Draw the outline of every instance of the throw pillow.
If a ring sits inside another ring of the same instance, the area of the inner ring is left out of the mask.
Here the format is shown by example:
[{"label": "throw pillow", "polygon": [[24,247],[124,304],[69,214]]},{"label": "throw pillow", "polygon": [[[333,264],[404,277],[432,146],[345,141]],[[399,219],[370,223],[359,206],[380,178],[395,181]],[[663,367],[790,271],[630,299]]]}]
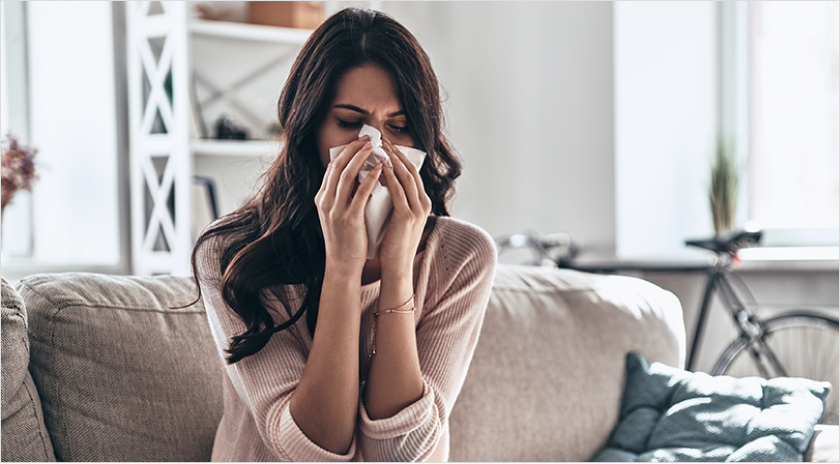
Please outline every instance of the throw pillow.
[{"label": "throw pillow", "polygon": [[801,461],[823,411],[824,401],[831,388],[830,383],[798,378],[777,378],[768,380],[756,377],[740,378],[694,373],[656,363],[649,364],[639,354],[631,353],[626,358],[627,375],[618,424],[614,429],[606,447],[595,456],[594,461]]},{"label": "throw pillow", "polygon": [[21,280],[17,287],[26,303],[29,314],[29,338],[32,346],[30,370],[41,395],[45,420],[48,425],[57,458],[63,461],[111,462],[116,461],[209,461],[216,430],[223,411],[222,396],[224,368],[215,346],[202,302],[182,308],[174,308],[196,299],[198,289],[189,277],[159,276],[155,277],[119,276],[84,273],[34,275]]}]

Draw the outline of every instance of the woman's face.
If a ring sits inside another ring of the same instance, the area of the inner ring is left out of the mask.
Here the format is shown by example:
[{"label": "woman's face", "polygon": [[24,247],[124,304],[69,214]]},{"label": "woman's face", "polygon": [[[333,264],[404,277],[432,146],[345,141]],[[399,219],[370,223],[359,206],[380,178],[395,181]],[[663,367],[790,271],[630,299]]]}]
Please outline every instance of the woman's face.
[{"label": "woman's face", "polygon": [[336,85],[335,99],[331,104],[319,132],[319,149],[322,161],[325,166],[330,162],[329,150],[334,147],[345,145],[356,139],[364,123],[380,131],[383,137],[396,145],[414,146],[408,131],[406,116],[397,94],[395,83],[389,74],[381,68],[372,64],[366,64],[352,69],[339,79]]}]

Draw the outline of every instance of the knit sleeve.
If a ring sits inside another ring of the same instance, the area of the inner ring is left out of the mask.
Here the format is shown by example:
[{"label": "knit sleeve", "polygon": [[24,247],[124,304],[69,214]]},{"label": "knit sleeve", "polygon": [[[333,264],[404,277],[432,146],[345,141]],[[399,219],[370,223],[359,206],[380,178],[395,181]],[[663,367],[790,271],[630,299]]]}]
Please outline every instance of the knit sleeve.
[{"label": "knit sleeve", "polygon": [[[310,440],[297,425],[290,413],[290,402],[303,372],[306,359],[305,348],[300,339],[299,326],[294,326],[289,329],[275,333],[264,348],[255,354],[244,358],[232,365],[226,365],[226,371],[239,398],[248,410],[255,423],[257,431],[266,447],[282,460],[295,461],[349,461],[356,453],[356,440],[354,439],[347,453],[342,455],[329,452]],[[218,287],[219,278],[212,278],[212,269],[208,278],[198,279],[212,332],[220,354],[224,359],[231,337],[244,333],[246,326],[225,302]],[[271,292],[265,292],[262,299],[276,320],[281,317],[287,320],[290,314],[284,303]],[[206,256],[201,256],[205,262],[209,261]]]},{"label": "knit sleeve", "polygon": [[446,225],[452,228],[441,241],[440,257],[432,263],[428,295],[424,304],[434,306],[424,308],[424,315],[417,326],[416,337],[424,390],[421,398],[390,418],[371,420],[362,402],[360,406],[361,426],[359,445],[365,461],[420,461],[439,456],[436,452],[443,436],[448,433],[448,419],[456,399],[463,385],[478,339],[489,297],[496,264],[496,250],[491,238],[484,231],[466,223],[459,222]]}]

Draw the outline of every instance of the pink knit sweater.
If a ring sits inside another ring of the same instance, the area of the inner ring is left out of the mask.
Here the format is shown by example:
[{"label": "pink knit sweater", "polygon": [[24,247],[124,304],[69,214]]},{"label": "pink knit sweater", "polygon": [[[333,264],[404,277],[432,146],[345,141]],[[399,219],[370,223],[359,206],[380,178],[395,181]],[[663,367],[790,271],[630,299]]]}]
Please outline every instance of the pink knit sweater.
[{"label": "pink knit sweater", "polygon": [[[216,435],[212,456],[213,461],[447,461],[449,448],[448,418],[465,379],[479,334],[488,301],[496,263],[495,247],[487,233],[472,224],[440,216],[428,238],[425,250],[417,255],[414,263],[416,336],[424,386],[423,397],[390,418],[373,420],[368,417],[361,399],[371,360],[372,321],[379,295],[379,280],[361,287],[362,316],[359,353],[360,365],[360,397],[356,431],[349,451],[344,455],[331,453],[311,441],[296,424],[289,411],[290,400],[302,374],[312,342],[304,317],[289,329],[276,333],[261,351],[228,367],[224,386],[224,413]],[[219,280],[218,259],[212,246],[199,249],[200,284],[214,338],[222,356],[232,336],[243,333],[245,326],[225,303],[217,286],[209,284]],[[290,285],[273,288],[262,295],[277,323],[287,320],[302,303],[303,285]]]}]

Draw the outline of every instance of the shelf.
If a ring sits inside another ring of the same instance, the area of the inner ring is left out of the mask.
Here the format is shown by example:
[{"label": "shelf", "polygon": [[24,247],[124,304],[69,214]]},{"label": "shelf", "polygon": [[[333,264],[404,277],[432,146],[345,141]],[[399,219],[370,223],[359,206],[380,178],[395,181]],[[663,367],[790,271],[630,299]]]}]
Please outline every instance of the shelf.
[{"label": "shelf", "polygon": [[215,21],[194,19],[189,22],[189,29],[191,33],[200,36],[263,42],[293,45],[302,45],[308,39],[312,32],[311,30],[249,24],[225,21]]},{"label": "shelf", "polygon": [[[213,178],[219,187],[216,200],[220,210],[235,208],[254,186],[255,179],[276,160],[283,145],[278,138],[265,133],[266,125],[276,116],[276,105],[272,102],[260,103],[265,96],[277,92],[273,84],[270,92],[242,88],[265,73],[271,73],[268,82],[283,82],[287,77],[288,67],[314,31],[234,22],[202,20],[192,17],[190,2],[170,2],[159,14],[149,16],[140,8],[126,8],[126,24],[133,32],[127,40],[129,109],[132,115],[144,115],[149,92],[168,95],[174,107],[186,108],[193,112],[204,109],[203,118],[209,125],[222,112],[230,111],[238,117],[247,117],[259,122],[248,127],[253,135],[270,140],[228,140],[200,139],[197,114],[173,120],[166,134],[149,135],[142,125],[142,117],[131,117],[129,132],[132,139],[144,139],[143,143],[131,144],[131,157],[142,162],[131,163],[132,184],[132,272],[141,275],[168,273],[188,275],[194,225],[199,219],[193,216],[189,195],[178,195],[175,213],[169,214],[166,203],[166,188],[181,192],[192,187],[196,172]],[[162,183],[154,169],[147,169],[164,152],[177,159],[178,170],[167,171],[172,181]],[[205,102],[197,90],[192,95],[184,89],[194,89],[201,73],[207,73]],[[161,44],[172,55],[155,55],[150,62],[148,46]],[[164,228],[171,233],[164,237],[168,246],[167,251],[155,251],[148,243],[160,243]],[[145,80],[143,69],[150,75],[166,75],[171,70],[171,88],[161,79]],[[143,207],[150,195],[154,201],[153,214],[144,216]],[[235,108],[213,105],[222,99]]]},{"label": "shelf", "polygon": [[264,140],[224,140],[202,139],[193,139],[190,143],[190,147],[193,154],[197,155],[212,156],[247,157],[268,157],[273,158],[279,154],[280,148],[280,143],[276,141]]},{"label": "shelf", "polygon": [[[740,249],[738,254],[742,262],[732,268],[739,273],[784,272],[837,272],[840,253],[838,247],[828,246],[824,247],[761,247]],[[588,272],[630,272],[649,273],[706,272],[714,262],[713,253],[697,250],[696,256],[687,254],[681,257],[672,257],[655,256],[624,259],[613,256],[591,256],[583,255],[576,258],[572,268]]]}]

